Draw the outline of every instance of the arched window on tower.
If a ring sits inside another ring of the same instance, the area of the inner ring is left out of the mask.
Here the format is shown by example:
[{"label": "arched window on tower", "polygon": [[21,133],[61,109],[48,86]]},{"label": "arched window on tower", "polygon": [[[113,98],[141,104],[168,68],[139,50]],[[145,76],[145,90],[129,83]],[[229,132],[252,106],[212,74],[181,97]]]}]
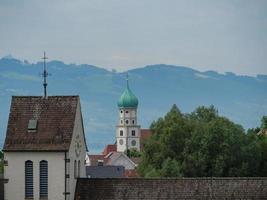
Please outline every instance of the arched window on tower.
[{"label": "arched window on tower", "polygon": [[29,160],[28,159],[25,163],[25,199],[29,198],[33,199],[33,162]]},{"label": "arched window on tower", "polygon": [[120,136],[123,136],[123,130],[120,130]]},{"label": "arched window on tower", "polygon": [[46,198],[47,200],[48,196],[48,162],[44,160],[40,161],[40,198]]}]

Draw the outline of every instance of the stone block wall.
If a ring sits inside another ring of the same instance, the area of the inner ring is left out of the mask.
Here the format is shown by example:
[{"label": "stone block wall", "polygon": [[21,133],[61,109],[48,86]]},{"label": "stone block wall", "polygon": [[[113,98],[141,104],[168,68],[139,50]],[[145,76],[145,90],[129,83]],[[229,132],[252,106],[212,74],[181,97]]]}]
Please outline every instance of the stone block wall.
[{"label": "stone block wall", "polygon": [[195,199],[199,200],[212,199],[239,199],[254,200],[258,199],[262,200],[267,199],[267,178],[164,178],[146,179],[140,178],[130,179],[79,179],[77,183],[75,198],[77,200],[84,200],[91,199],[89,200],[101,199],[105,200],[109,199],[124,200],[122,199],[133,200],[153,200],[158,199],[162,200],[183,199]]}]

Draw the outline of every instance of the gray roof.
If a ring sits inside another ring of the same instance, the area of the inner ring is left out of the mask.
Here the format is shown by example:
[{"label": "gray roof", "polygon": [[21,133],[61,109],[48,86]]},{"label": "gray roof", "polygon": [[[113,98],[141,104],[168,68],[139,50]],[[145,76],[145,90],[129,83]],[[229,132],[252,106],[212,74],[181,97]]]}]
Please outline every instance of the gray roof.
[{"label": "gray roof", "polygon": [[86,166],[86,176],[90,178],[122,178],[124,176],[124,172],[125,170],[123,166]]}]

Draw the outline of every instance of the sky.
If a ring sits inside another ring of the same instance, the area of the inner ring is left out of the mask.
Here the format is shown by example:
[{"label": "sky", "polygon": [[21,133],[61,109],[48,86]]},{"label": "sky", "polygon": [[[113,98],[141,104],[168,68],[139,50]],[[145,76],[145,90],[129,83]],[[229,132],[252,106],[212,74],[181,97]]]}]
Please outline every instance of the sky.
[{"label": "sky", "polygon": [[120,71],[153,64],[168,64],[191,67],[200,71],[213,70],[220,72],[231,72],[250,75],[267,74],[267,0],[261,0],[159,0],[34,0],[0,0],[0,58],[10,54],[17,58],[34,62],[40,61],[44,49],[51,60],[60,60],[66,63],[89,64]]}]

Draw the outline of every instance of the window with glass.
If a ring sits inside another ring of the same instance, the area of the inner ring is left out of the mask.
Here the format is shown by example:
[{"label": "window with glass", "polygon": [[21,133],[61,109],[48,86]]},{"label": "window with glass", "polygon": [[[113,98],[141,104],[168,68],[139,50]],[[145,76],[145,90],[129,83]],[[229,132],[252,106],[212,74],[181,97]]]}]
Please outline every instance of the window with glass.
[{"label": "window with glass", "polygon": [[40,161],[40,198],[48,198],[48,162],[44,160]]},{"label": "window with glass", "polygon": [[136,136],[135,130],[132,130],[132,136]]},{"label": "window with glass", "polygon": [[120,136],[123,136],[123,130],[120,130]]},{"label": "window with glass", "polygon": [[25,162],[25,198],[32,198],[33,200],[33,162],[29,160]]}]

